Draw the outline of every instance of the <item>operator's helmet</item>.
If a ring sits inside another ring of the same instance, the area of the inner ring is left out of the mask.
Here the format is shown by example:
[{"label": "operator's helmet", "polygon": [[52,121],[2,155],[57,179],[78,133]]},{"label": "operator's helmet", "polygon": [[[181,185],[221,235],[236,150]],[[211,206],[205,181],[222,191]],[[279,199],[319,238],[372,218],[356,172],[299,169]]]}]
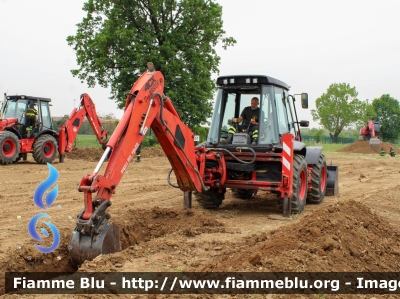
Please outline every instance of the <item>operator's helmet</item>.
[{"label": "operator's helmet", "polygon": [[34,108],[36,104],[33,102],[32,101],[29,105],[30,108]]}]

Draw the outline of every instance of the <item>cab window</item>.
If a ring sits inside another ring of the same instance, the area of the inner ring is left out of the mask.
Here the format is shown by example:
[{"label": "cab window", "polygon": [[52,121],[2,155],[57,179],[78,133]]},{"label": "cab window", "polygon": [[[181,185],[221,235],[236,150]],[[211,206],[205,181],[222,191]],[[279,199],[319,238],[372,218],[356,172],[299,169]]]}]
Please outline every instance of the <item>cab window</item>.
[{"label": "cab window", "polygon": [[277,120],[275,116],[274,90],[274,86],[264,86],[262,90],[261,104],[261,108],[262,114],[263,119],[260,119],[259,126],[259,144],[274,144],[279,143],[280,139],[277,133],[276,126]]},{"label": "cab window", "polygon": [[286,104],[284,96],[284,92],[282,88],[274,87],[275,93],[275,102],[277,113],[278,127],[278,131],[280,135],[290,132],[288,117],[286,107],[287,109]]},{"label": "cab window", "polygon": [[41,120],[44,127],[48,128],[52,128],[52,121],[50,115],[49,107],[47,102],[41,102],[40,106],[40,110],[42,119]]}]

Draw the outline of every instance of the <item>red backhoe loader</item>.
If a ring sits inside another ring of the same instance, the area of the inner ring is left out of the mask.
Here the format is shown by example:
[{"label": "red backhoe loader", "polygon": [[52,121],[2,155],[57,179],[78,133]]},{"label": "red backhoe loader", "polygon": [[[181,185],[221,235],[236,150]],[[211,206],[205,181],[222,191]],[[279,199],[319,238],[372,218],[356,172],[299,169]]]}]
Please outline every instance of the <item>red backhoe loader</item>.
[{"label": "red backhoe loader", "polygon": [[369,141],[369,144],[372,149],[378,152],[380,149],[380,145],[381,141],[380,138],[380,134],[381,126],[379,121],[368,120],[367,125],[360,130],[360,140],[364,140]]},{"label": "red backhoe loader", "polygon": [[[106,211],[111,204],[110,200],[147,131],[152,129],[167,157],[175,174],[179,187],[183,192],[183,205],[185,209],[192,207],[192,193],[199,204],[205,208],[217,208],[222,204],[227,188],[232,189],[233,195],[245,200],[261,190],[277,194],[280,199],[278,204],[285,217],[290,217],[292,213],[301,213],[306,202],[316,204],[321,203],[326,195],[336,195],[338,191],[338,165],[327,165],[321,146],[308,147],[301,141],[300,126],[308,126],[308,121],[298,121],[296,111],[294,107],[295,97],[288,93],[289,87],[286,83],[268,76],[252,75],[222,76],[217,79],[218,90],[214,112],[207,141],[195,146],[194,133],[181,120],[170,99],[164,95],[164,78],[160,71],[155,71],[148,63],[149,70],[141,75],[132,88],[127,96],[124,114],[107,144],[105,151],[93,172],[84,176],[77,189],[84,194],[84,209],[78,214],[76,226],[71,238],[69,247],[72,260],[76,265],[100,255],[120,251],[119,226],[109,221],[110,216]],[[258,97],[264,119],[259,121],[258,137],[254,145],[245,127],[239,126],[230,143],[226,141],[224,134],[234,118],[238,118],[244,107],[249,106],[252,97]],[[302,108],[308,108],[308,94],[301,94]],[[99,173],[101,166],[109,156],[108,162],[103,175]]]},{"label": "red backhoe loader", "polygon": [[[64,162],[64,154],[71,151],[80,128],[85,117],[87,118],[100,144],[105,145],[107,141],[107,137],[108,131],[104,129],[97,115],[95,106],[88,94],[82,94],[78,108],[74,108],[67,121],[60,128],[58,134],[53,128],[53,123],[49,108],[51,99],[21,95],[9,96],[5,96],[2,109],[2,116],[0,119],[0,164],[7,164],[14,163],[22,159],[27,161],[27,154],[31,152],[35,162],[42,164],[51,163],[55,160],[58,150],[60,162]],[[38,114],[38,120],[35,126],[31,130],[27,130],[25,112],[32,103],[36,105]]]}]

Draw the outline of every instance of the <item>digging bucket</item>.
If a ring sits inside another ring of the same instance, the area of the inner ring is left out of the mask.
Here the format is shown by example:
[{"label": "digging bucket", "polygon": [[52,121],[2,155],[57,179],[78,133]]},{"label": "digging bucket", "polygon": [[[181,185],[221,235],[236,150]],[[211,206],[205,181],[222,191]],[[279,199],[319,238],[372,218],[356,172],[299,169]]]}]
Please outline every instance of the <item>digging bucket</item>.
[{"label": "digging bucket", "polygon": [[77,225],[72,234],[69,247],[71,260],[76,265],[81,265],[86,260],[91,260],[100,255],[113,253],[121,251],[119,235],[119,226],[115,223],[111,223],[108,221],[109,215],[104,211],[111,205],[111,201],[105,201],[97,208],[90,218],[86,220],[81,217],[85,210],[82,211],[77,220]]},{"label": "digging bucket", "polygon": [[92,260],[99,255],[104,254],[108,254],[117,252],[121,251],[121,248],[119,238],[119,226],[114,223],[109,223],[108,221],[104,221],[104,222],[101,226],[98,234],[89,235],[87,234],[82,234],[75,229],[71,237],[70,244],[70,255],[72,262],[76,265],[81,265],[84,261],[88,260],[88,261]]},{"label": "digging bucket", "polygon": [[379,152],[380,148],[381,140],[378,138],[371,138],[369,141],[370,148],[377,152]]}]

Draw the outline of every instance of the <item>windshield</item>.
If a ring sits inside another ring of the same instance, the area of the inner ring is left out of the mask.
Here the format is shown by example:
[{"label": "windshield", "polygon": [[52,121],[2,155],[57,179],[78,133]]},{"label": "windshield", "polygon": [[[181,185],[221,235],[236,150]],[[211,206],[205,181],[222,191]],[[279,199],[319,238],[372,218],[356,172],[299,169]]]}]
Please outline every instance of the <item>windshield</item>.
[{"label": "windshield", "polygon": [[23,114],[24,113],[27,106],[27,100],[23,99],[20,99],[16,100],[10,100],[6,102],[3,115],[3,118],[16,118],[21,119]]},{"label": "windshield", "polygon": [[278,119],[276,118],[275,94],[273,86],[266,85],[254,87],[242,87],[225,89],[220,88],[216,96],[215,107],[207,142],[220,144],[221,138],[227,138],[228,132],[232,132],[232,127],[235,127],[234,132],[239,133],[245,132],[250,126],[244,121],[239,124],[233,122],[233,118],[238,118],[244,115],[245,108],[250,109],[252,99],[257,98],[259,101],[260,114],[256,117],[258,124],[258,144],[262,145],[279,143],[279,133],[276,129],[278,126]]}]

